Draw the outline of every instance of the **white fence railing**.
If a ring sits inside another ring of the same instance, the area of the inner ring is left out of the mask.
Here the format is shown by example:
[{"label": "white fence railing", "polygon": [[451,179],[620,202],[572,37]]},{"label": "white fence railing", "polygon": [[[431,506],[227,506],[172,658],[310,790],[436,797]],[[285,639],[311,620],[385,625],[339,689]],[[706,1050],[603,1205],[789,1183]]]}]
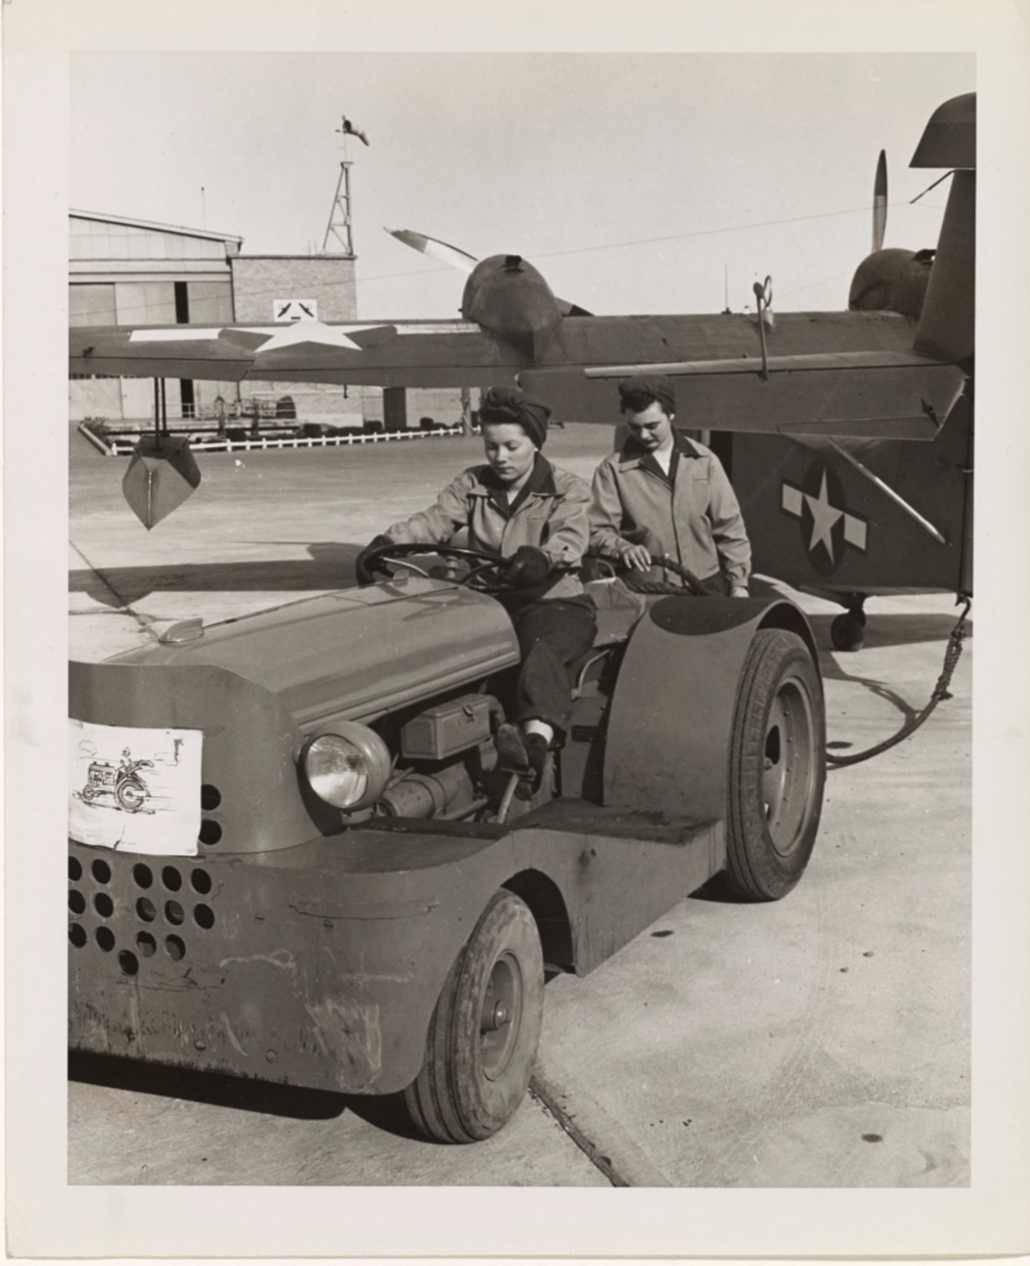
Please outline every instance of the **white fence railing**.
[{"label": "white fence railing", "polygon": [[[325,448],[363,444],[411,440],[419,440],[462,435],[462,426],[458,426],[429,430],[409,430],[342,435],[304,436],[254,436],[241,439],[230,439],[225,436],[189,434],[189,438],[194,452],[224,452],[308,448]],[[130,456],[135,452],[138,436],[115,435],[95,432],[89,422],[79,423],[78,431],[106,456]]]}]

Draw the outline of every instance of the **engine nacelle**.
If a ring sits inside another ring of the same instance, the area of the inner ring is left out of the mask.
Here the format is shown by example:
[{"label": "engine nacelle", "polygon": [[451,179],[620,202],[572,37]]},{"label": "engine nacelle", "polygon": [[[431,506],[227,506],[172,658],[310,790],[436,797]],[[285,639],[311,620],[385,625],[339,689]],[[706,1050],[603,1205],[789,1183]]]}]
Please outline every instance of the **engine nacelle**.
[{"label": "engine nacelle", "polygon": [[463,318],[478,324],[490,334],[512,345],[531,362],[539,362],[563,318],[561,306],[545,280],[537,269],[517,255],[497,255],[482,260],[471,273],[465,287],[461,309]]},{"label": "engine nacelle", "polygon": [[915,318],[920,316],[925,298],[935,252],[931,250],[913,251],[893,248],[875,252],[864,259],[856,271],[850,287],[848,306],[850,311],[891,311]]}]

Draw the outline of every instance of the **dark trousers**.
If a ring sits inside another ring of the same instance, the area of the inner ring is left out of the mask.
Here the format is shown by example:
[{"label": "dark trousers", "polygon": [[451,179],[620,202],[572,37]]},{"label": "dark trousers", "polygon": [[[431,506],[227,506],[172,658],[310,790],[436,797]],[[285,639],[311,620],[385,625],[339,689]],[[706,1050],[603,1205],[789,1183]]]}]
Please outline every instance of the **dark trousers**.
[{"label": "dark trousers", "polygon": [[592,647],[596,631],[596,614],[590,599],[542,600],[509,611],[520,645],[522,661],[516,686],[514,719],[519,722],[537,719],[550,724],[562,739],[568,727],[574,681],[570,671]]}]

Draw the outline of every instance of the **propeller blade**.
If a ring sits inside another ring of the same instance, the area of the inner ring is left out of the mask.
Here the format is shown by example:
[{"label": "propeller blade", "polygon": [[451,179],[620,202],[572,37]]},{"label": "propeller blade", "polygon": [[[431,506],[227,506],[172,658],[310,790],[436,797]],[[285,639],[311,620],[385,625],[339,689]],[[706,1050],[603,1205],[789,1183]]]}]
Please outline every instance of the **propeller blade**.
[{"label": "propeller blade", "polygon": [[885,234],[887,215],[887,168],[885,151],[881,150],[878,161],[874,183],[872,248],[873,252],[879,251],[882,247]]},{"label": "propeller blade", "polygon": [[478,261],[472,256],[456,247],[414,231],[384,226],[385,231],[413,249],[467,273],[471,273]]},{"label": "propeller blade", "polygon": [[[456,247],[415,231],[384,226],[386,231],[403,243],[420,252],[467,273],[471,273],[480,261]],[[556,296],[556,301],[563,316],[589,316],[593,314],[578,305]]]}]

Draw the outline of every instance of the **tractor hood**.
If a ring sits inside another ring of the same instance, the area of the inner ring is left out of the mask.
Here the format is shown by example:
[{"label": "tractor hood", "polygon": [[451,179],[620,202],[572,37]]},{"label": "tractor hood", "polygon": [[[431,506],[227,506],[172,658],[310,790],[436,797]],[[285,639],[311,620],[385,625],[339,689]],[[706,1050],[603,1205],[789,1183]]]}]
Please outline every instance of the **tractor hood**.
[{"label": "tractor hood", "polygon": [[411,575],[390,582],[291,603],[259,614],[209,626],[193,639],[180,644],[162,642],[110,658],[105,664],[189,667],[219,666],[274,693],[301,731],[310,730],[333,717],[369,722],[391,710],[484,677],[519,661],[518,643],[507,612],[494,599],[466,587]]}]

